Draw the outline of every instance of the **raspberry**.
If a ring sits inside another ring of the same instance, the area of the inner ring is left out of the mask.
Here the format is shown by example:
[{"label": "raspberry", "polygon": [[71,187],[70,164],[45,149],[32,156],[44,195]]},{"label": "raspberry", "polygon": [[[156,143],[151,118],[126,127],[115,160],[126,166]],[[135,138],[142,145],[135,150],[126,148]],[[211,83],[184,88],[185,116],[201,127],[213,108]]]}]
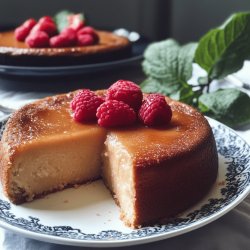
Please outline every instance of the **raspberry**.
[{"label": "raspberry", "polygon": [[24,41],[29,34],[32,28],[36,25],[36,21],[33,19],[29,19],[27,20],[20,26],[16,28],[14,33],[15,35],[16,40],[20,41]]},{"label": "raspberry", "polygon": [[38,31],[42,31],[47,33],[50,37],[56,34],[57,33],[57,29],[55,23],[50,21],[46,21],[46,19],[42,20],[44,21],[39,21],[33,28],[31,31],[31,33]]},{"label": "raspberry", "polygon": [[99,41],[99,37],[96,31],[92,27],[88,26],[87,26],[83,28],[79,30],[78,30],[77,34],[78,36],[82,35],[86,35],[87,34],[92,36],[94,40],[94,43],[97,43]]},{"label": "raspberry", "polygon": [[74,120],[75,120],[79,122],[85,122],[92,121],[96,120],[96,112],[98,107],[102,104],[104,100],[93,92],[88,89],[85,89],[78,92],[73,99],[70,105],[72,110],[74,111],[74,116],[73,114]]},{"label": "raspberry", "polygon": [[39,19],[39,23],[47,22],[51,22],[54,23],[54,21],[52,17],[50,16],[44,16]]},{"label": "raspberry", "polygon": [[41,31],[37,31],[29,34],[27,38],[26,37],[25,42],[29,47],[34,48],[39,48],[48,47],[49,45],[49,37],[46,32]]},{"label": "raspberry", "polygon": [[25,27],[26,27],[30,30],[35,26],[37,22],[36,23],[35,19],[31,18],[27,20],[21,25]]},{"label": "raspberry", "polygon": [[29,34],[30,31],[29,28],[23,26],[19,26],[19,27],[15,29],[14,33],[16,40],[20,41],[24,41]]},{"label": "raspberry", "polygon": [[82,19],[81,14],[72,14],[74,15],[70,15],[68,16],[69,28],[75,29],[74,30],[76,31],[80,29],[84,26],[84,21]]},{"label": "raspberry", "polygon": [[66,36],[69,41],[70,42],[72,46],[76,45],[77,41],[77,37],[76,32],[74,29],[70,28],[67,28],[63,30],[60,34],[61,35]]},{"label": "raspberry", "polygon": [[94,27],[93,29],[91,26],[87,26],[85,27],[84,27],[78,31],[78,34],[90,34],[91,35],[95,33]]},{"label": "raspberry", "polygon": [[70,43],[66,36],[60,35],[55,36],[51,37],[49,41],[50,47],[55,48],[65,47],[69,47],[70,45]]},{"label": "raspberry", "polygon": [[97,115],[98,120],[98,124],[103,127],[108,127],[125,126],[133,124],[136,120],[136,114],[132,108],[124,102],[115,100],[109,100],[100,105],[100,106],[97,110],[96,117]]},{"label": "raspberry", "polygon": [[107,91],[107,100],[115,100],[122,101],[126,103],[132,107],[135,111],[139,110],[139,109],[141,105],[143,96],[140,87],[134,83],[130,81],[124,80],[119,80],[112,85],[111,85]]},{"label": "raspberry", "polygon": [[55,47],[57,48],[62,47],[66,47],[75,46],[77,42],[76,32],[71,28],[66,28],[66,29],[62,31],[59,35],[51,37],[50,40],[50,47]]},{"label": "raspberry", "polygon": [[75,40],[71,40],[71,37],[67,36],[63,34],[61,34],[50,38],[50,47],[55,48],[70,47],[75,45]]},{"label": "raspberry", "polygon": [[78,91],[70,103],[70,109],[71,107],[72,111],[75,111],[77,104],[78,100],[82,98],[80,97],[86,95],[84,94],[93,95],[91,96],[95,95],[91,90],[87,89],[83,89],[79,91]]},{"label": "raspberry", "polygon": [[81,35],[77,35],[77,44],[80,46],[86,46],[93,45],[94,43],[94,39],[92,35],[86,34],[79,34]]},{"label": "raspberry", "polygon": [[151,94],[147,96],[148,97],[144,101],[139,111],[139,118],[145,125],[150,126],[163,125],[169,123],[172,117],[172,112],[171,108],[167,103],[164,96],[160,94]]}]

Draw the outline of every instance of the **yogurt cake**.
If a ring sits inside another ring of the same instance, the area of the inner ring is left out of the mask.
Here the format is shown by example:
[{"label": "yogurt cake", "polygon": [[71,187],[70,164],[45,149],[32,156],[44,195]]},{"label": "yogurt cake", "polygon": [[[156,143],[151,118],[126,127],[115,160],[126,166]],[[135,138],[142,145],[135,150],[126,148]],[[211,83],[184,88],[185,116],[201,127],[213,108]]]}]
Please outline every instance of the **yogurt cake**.
[{"label": "yogurt cake", "polygon": [[[159,223],[178,214],[198,202],[209,190],[216,180],[218,168],[218,159],[215,141],[211,128],[205,118],[192,107],[166,97],[167,102],[172,110],[172,119],[166,126],[148,127],[138,122],[131,126],[106,128],[99,126],[94,122],[80,123],[73,120],[70,104],[76,92],[70,93],[48,97],[27,105],[17,111],[9,118],[2,136],[0,147],[0,176],[5,195],[15,204],[21,204],[43,196],[49,193],[102,178],[106,186],[110,191],[120,208],[121,218],[126,225],[135,228]],[[106,91],[96,91],[97,96],[105,97]]]}]

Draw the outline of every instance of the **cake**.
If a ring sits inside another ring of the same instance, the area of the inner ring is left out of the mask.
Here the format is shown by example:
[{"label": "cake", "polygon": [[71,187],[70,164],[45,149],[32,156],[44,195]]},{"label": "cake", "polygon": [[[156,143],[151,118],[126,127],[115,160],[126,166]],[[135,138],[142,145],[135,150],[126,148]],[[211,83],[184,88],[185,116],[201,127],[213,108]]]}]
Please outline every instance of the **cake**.
[{"label": "cake", "polygon": [[116,35],[111,32],[103,31],[96,31],[99,37],[99,41],[97,44],[89,46],[77,46],[61,48],[30,48],[23,42],[17,41],[14,35],[14,31],[0,32],[0,64],[5,65],[32,66],[59,66],[70,65],[85,64],[98,63],[121,59],[128,57],[131,53],[131,43],[127,38]]},{"label": "cake", "polygon": [[[205,118],[192,107],[165,97],[172,110],[172,118],[169,124],[163,127],[146,127],[138,123],[130,127],[118,128],[103,128],[94,123],[81,124],[73,120],[69,105],[76,92],[70,93],[48,97],[27,105],[14,113],[7,122],[1,141],[0,176],[5,195],[15,204],[20,204],[41,197],[46,194],[101,178],[113,196],[121,211],[121,219],[129,226],[134,228],[161,223],[183,211],[193,205],[206,195],[216,179],[218,168],[218,159],[214,137],[210,126]],[[103,96],[106,91],[97,91],[98,96]]]}]

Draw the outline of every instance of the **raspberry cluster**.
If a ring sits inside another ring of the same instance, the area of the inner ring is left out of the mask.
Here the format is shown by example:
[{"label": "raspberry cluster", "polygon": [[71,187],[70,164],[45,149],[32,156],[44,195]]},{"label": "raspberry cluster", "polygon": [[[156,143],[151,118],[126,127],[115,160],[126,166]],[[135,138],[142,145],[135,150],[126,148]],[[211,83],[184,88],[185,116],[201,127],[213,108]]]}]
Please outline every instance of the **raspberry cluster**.
[{"label": "raspberry cluster", "polygon": [[71,108],[73,112],[73,118],[79,122],[84,122],[97,121],[100,126],[105,127],[109,127],[126,126],[134,124],[138,120],[146,126],[155,126],[168,124],[172,117],[172,111],[170,106],[168,105],[164,96],[160,94],[149,94],[143,99],[143,95],[140,87],[131,81],[124,80],[120,80],[111,85],[107,91],[105,97],[100,97],[92,91],[87,89],[81,90],[76,94],[71,103]]},{"label": "raspberry cluster", "polygon": [[84,22],[76,15],[70,15],[68,18],[69,25],[62,32],[58,34],[57,28],[53,18],[49,16],[45,16],[39,19],[38,22],[34,19],[29,19],[25,21],[22,25],[16,28],[14,33],[16,40],[20,41],[24,41],[29,47],[34,48],[39,48],[50,47],[55,48],[77,46],[86,46],[95,44],[99,42],[99,37],[96,31],[92,27],[88,26],[84,26]]}]

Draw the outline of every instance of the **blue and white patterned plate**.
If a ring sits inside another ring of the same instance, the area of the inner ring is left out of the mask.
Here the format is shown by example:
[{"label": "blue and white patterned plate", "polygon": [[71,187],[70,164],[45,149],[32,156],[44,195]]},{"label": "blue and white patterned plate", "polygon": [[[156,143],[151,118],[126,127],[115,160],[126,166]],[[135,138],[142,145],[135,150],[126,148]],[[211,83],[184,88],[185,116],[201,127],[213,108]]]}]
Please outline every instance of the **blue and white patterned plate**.
[{"label": "blue and white patterned plate", "polygon": [[[219,157],[219,174],[216,182],[207,196],[195,206],[165,225],[157,225],[150,227],[146,227],[135,230],[126,227],[119,219],[119,210],[109,193],[100,181],[81,186],[76,189],[69,189],[49,195],[44,198],[22,205],[16,206],[8,202],[0,190],[0,226],[31,238],[61,244],[80,246],[104,247],[132,245],[156,241],[179,235],[190,231],[205,225],[219,218],[237,205],[246,197],[250,190],[250,146],[232,130],[220,123],[211,119],[208,119],[213,129],[217,145]],[[4,127],[4,121],[0,125]]]}]

